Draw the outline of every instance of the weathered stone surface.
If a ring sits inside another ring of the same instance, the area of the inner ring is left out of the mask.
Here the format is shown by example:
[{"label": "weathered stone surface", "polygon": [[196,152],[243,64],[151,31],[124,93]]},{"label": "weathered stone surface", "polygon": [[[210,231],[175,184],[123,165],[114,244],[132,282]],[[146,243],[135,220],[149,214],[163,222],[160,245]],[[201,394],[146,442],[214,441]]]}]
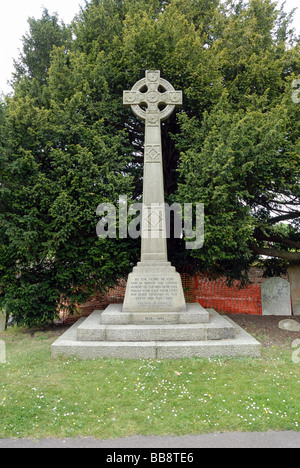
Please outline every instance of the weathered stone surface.
[{"label": "weathered stone surface", "polygon": [[[261,352],[261,344],[227,317],[222,317],[228,324],[234,327],[234,338],[218,340],[196,341],[159,341],[137,342],[102,342],[92,341],[86,342],[77,340],[77,329],[85,320],[81,319],[76,323],[55,342],[51,348],[52,357],[56,358],[60,356],[71,356],[83,359],[115,358],[118,359],[167,359],[189,357],[196,356],[206,358],[218,356],[246,356],[259,357]],[[216,312],[210,309],[211,319],[219,317]]]},{"label": "weathered stone surface", "polygon": [[186,305],[186,311],[179,314],[179,323],[185,324],[200,323],[208,323],[210,318],[209,313],[206,309],[205,309],[198,303],[190,303]]},{"label": "weathered stone surface", "polygon": [[262,301],[262,315],[268,315],[289,316],[292,314],[291,305],[291,301],[290,286],[289,282],[279,277],[273,277],[275,278],[270,278],[262,283],[261,287]]},{"label": "weathered stone surface", "polygon": [[77,337],[78,341],[106,341],[107,337],[106,336],[106,325],[102,325],[100,322],[100,315],[98,311],[94,312],[81,323],[78,328],[77,333]]},{"label": "weathered stone surface", "polygon": [[105,325],[101,324],[101,313],[96,311],[89,316],[78,328],[77,335],[79,341],[106,341],[127,342],[138,341],[142,342],[153,341],[197,341],[216,340],[234,338],[234,327],[230,324],[221,316],[212,316],[209,323],[187,324],[162,324],[156,325],[150,324],[130,325]]},{"label": "weathered stone surface", "polygon": [[6,362],[6,346],[4,341],[2,340],[0,340],[0,364],[2,364]]},{"label": "weathered stone surface", "polygon": [[175,324],[190,324],[209,323],[209,313],[198,303],[186,304],[186,310],[182,312],[133,312],[135,313],[127,312],[129,313],[123,312],[123,308],[122,304],[112,304],[107,307],[100,317],[101,324],[110,325],[141,325],[150,324],[154,325]]},{"label": "weathered stone surface", "polygon": [[4,331],[5,330],[6,322],[6,314],[5,312],[0,310],[0,331]]},{"label": "weathered stone surface", "polygon": [[300,316],[300,266],[293,266],[288,269],[289,281],[290,281],[291,291],[292,304],[293,314],[296,316]]},{"label": "weathered stone surface", "polygon": [[278,327],[283,330],[291,331],[296,332],[300,332],[300,323],[299,323],[296,321],[291,319],[287,319],[279,322]]},{"label": "weathered stone surface", "polygon": [[142,343],[138,342],[134,343],[121,343],[102,341],[103,342],[95,341],[88,342],[84,341],[78,341],[77,336],[77,329],[85,320],[81,319],[72,326],[57,340],[51,345],[51,352],[52,358],[57,358],[60,356],[76,357],[83,360],[92,359],[110,358],[119,359],[156,359],[156,354],[155,343],[153,342]]},{"label": "weathered stone surface", "polygon": [[129,275],[126,290],[123,307],[124,312],[179,312],[187,310],[180,276],[168,262],[158,263],[160,262],[141,262],[134,268],[132,273]]}]

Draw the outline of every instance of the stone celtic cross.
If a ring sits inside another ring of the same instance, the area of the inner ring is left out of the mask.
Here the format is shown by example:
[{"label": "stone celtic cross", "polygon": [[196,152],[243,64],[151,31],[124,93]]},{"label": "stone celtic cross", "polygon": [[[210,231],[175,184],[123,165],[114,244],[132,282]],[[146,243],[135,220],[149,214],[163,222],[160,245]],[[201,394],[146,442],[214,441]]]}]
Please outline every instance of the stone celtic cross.
[{"label": "stone celtic cross", "polygon": [[144,167],[143,192],[143,203],[144,207],[142,217],[142,227],[141,232],[142,244],[141,261],[167,261],[167,250],[165,221],[164,198],[163,166],[162,159],[161,126],[161,121],[165,120],[170,117],[176,107],[182,105],[182,91],[176,91],[170,83],[160,77],[160,71],[156,70],[150,70],[146,72],[146,77],[137,82],[130,91],[124,91],[123,100],[124,105],[131,108],[134,114],[139,118],[145,122]]}]

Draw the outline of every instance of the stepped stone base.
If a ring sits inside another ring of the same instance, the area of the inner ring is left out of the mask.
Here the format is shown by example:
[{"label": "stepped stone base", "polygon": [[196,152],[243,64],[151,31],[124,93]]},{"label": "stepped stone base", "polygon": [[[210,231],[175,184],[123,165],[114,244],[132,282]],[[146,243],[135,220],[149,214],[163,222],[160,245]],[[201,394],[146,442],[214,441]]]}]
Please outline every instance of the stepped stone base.
[{"label": "stepped stone base", "polygon": [[143,311],[137,312],[125,312],[121,304],[110,304],[100,317],[100,323],[107,325],[146,325],[187,324],[209,323],[209,314],[200,304],[194,303],[196,304],[187,304],[185,312],[147,312]]},{"label": "stepped stone base", "polygon": [[[113,305],[104,311],[96,311],[87,318],[78,321],[53,344],[51,349],[52,357],[56,358],[60,356],[75,356],[81,359],[115,358],[122,359],[163,359],[193,357],[236,356],[247,356],[260,357],[261,345],[252,337],[228,318],[219,315],[212,309],[205,310],[198,304],[187,304],[187,310],[183,313],[169,313],[169,323],[161,322],[161,315],[154,313],[147,314],[141,313],[139,317],[129,313],[123,318],[122,305]],[[120,323],[121,319],[126,320],[126,324]],[[151,325],[146,321],[152,318]],[[186,321],[182,315],[186,315]]]}]

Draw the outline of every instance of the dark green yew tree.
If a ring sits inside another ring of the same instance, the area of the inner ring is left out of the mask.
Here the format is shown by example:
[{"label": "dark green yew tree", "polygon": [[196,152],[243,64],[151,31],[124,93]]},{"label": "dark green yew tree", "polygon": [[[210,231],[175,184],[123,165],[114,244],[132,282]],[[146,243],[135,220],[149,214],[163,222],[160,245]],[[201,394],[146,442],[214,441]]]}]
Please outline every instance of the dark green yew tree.
[{"label": "dark green yew tree", "polygon": [[92,62],[86,54],[70,52],[65,45],[54,49],[51,65],[47,73],[45,85],[36,86],[36,78],[26,74],[16,83],[14,96],[7,100],[4,133],[4,144],[1,153],[1,192],[0,237],[1,241],[0,288],[2,295],[2,306],[19,322],[24,322],[29,325],[46,322],[53,319],[60,303],[71,307],[85,299],[95,290],[112,284],[129,270],[131,262],[135,258],[137,247],[124,246],[119,240],[101,240],[97,238],[96,227],[98,220],[96,213],[97,206],[105,201],[117,202],[120,194],[132,195],[132,177],[126,169],[132,158],[130,145],[118,112],[118,106],[105,76],[106,61],[102,50]]},{"label": "dark green yew tree", "polygon": [[161,69],[161,76],[183,91],[185,105],[162,125],[165,190],[167,202],[205,203],[205,243],[201,250],[186,250],[183,239],[169,239],[169,257],[178,268],[186,266],[244,280],[250,265],[263,254],[271,260],[265,264],[273,272],[300,261],[299,208],[299,137],[300,105],[292,101],[293,84],[300,75],[299,41],[290,29],[290,16],[277,4],[268,0],[233,1],[205,0],[91,0],[85,4],[69,27],[45,10],[40,20],[29,19],[30,32],[23,40],[23,50],[16,64],[13,95],[2,104],[0,116],[0,298],[1,304],[17,321],[32,325],[52,320],[61,301],[71,308],[85,299],[97,288],[105,288],[128,273],[139,257],[139,242],[129,239],[98,239],[96,235],[96,207],[103,202],[117,203],[120,195],[127,195],[129,201],[141,200],[142,185],[144,125],[122,104],[123,90],[128,89],[150,69]]}]

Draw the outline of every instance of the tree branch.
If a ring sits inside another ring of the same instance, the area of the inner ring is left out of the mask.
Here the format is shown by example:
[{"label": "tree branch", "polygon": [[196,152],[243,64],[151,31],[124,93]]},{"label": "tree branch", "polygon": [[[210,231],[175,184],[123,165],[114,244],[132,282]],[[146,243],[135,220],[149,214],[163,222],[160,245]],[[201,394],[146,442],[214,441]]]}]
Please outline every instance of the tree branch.
[{"label": "tree branch", "polygon": [[255,246],[252,246],[252,249],[255,254],[267,256],[280,258],[285,260],[294,261],[300,261],[300,252],[293,252],[281,251],[277,249],[273,248],[267,248]]},{"label": "tree branch", "polygon": [[291,201],[287,201],[283,202],[285,201],[275,200],[271,200],[270,203],[283,205],[294,206],[299,206],[300,204],[300,203],[298,200],[297,202]]},{"label": "tree branch", "polygon": [[271,242],[282,243],[290,246],[298,250],[300,250],[300,243],[292,240],[288,238],[275,234],[265,235],[262,231],[258,230],[257,229],[254,233],[254,237],[258,240],[266,241]]},{"label": "tree branch", "polygon": [[300,217],[300,212],[292,212],[285,215],[278,216],[270,219],[269,222],[269,224],[275,224],[282,221],[291,219],[295,219]]}]

